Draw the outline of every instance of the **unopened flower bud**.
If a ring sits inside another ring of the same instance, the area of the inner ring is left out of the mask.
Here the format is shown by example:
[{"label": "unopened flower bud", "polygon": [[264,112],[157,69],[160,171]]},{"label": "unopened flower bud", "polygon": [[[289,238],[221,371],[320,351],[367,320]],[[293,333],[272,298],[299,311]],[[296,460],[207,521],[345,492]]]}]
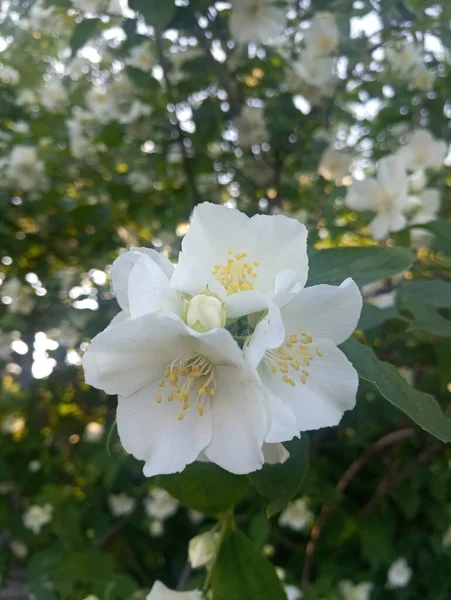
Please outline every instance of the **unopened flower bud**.
[{"label": "unopened flower bud", "polygon": [[426,175],[424,170],[418,170],[409,176],[408,180],[409,192],[412,194],[417,194],[422,192],[427,184],[427,180]]},{"label": "unopened flower bud", "polygon": [[189,560],[193,569],[207,565],[214,559],[218,550],[219,538],[219,534],[210,531],[199,535],[190,540],[188,550]]},{"label": "unopened flower bud", "polygon": [[187,325],[199,332],[203,333],[212,329],[223,327],[226,322],[226,314],[222,303],[215,295],[200,294],[193,297],[185,306],[184,315],[184,319]]}]

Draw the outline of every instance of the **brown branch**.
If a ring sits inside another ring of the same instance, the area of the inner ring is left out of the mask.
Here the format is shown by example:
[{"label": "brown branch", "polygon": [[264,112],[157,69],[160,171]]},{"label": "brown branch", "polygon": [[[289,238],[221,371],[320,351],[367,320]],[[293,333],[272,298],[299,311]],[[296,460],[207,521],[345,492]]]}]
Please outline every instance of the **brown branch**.
[{"label": "brown branch", "polygon": [[[414,428],[405,428],[390,433],[384,436],[369,446],[345,471],[336,485],[336,491],[343,493],[352,480],[371,458],[380,452],[385,448],[413,436],[416,431]],[[309,541],[306,548],[301,580],[303,589],[307,589],[309,583],[311,570],[319,536],[334,507],[326,504],[324,504],[314,524]]]}]

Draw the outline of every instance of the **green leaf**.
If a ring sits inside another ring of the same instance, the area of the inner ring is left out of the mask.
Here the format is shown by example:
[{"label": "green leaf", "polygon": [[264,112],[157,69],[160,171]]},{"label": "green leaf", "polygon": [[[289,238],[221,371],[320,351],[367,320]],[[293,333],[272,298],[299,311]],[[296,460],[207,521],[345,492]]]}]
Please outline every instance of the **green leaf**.
[{"label": "green leaf", "polygon": [[217,600],[286,600],[285,592],[274,568],[250,540],[240,530],[232,530],[227,533],[222,544],[218,559],[213,570],[212,583],[213,597]]},{"label": "green leaf", "polygon": [[357,328],[365,331],[366,330],[381,326],[386,321],[399,315],[398,310],[396,306],[381,309],[369,303],[364,303],[362,309],[360,319]]},{"label": "green leaf", "polygon": [[385,279],[409,268],[415,258],[412,252],[403,248],[386,248],[369,246],[371,247],[349,247],[310,251],[308,285],[315,285],[323,283],[334,285],[341,284],[347,277],[351,277],[360,286],[376,281]]},{"label": "green leaf", "polygon": [[446,319],[434,308],[418,302],[413,297],[407,296],[403,299],[402,306],[411,313],[414,319],[409,328],[411,330],[422,330],[434,335],[442,337],[447,337],[451,336],[451,321]]},{"label": "green leaf", "polygon": [[273,465],[265,464],[261,470],[250,474],[248,476],[252,484],[260,494],[269,500],[267,511],[267,516],[270,517],[282,510],[296,494],[305,476],[308,466],[308,452],[309,440],[307,434],[302,434],[301,439],[296,439],[288,443],[284,444],[290,453],[289,459],[282,464],[277,464]]},{"label": "green leaf", "polygon": [[434,246],[437,250],[442,251],[448,254],[451,254],[451,223],[448,222],[442,219],[440,219],[423,226],[430,230],[435,235]]},{"label": "green leaf", "polygon": [[169,25],[176,11],[174,0],[135,0],[134,5],[135,9],[142,14],[148,24],[153,25],[157,30],[162,31]]},{"label": "green leaf", "polygon": [[399,289],[399,298],[401,302],[406,296],[410,297],[414,297],[416,301],[438,308],[451,308],[451,281],[439,279],[423,279],[419,280],[415,280],[404,283]]},{"label": "green leaf", "polygon": [[259,512],[251,519],[248,532],[250,537],[259,548],[263,546],[267,539],[270,532],[270,524],[266,516],[263,512]]},{"label": "green leaf", "polygon": [[399,374],[397,370],[393,365],[379,360],[371,348],[361,344],[351,338],[341,345],[342,350],[355,367],[360,377],[372,383],[379,391],[383,397],[393,405],[401,410],[423,429],[443,442],[451,442],[451,420],[444,415],[440,406],[433,396],[410,387],[407,383]]},{"label": "green leaf", "polygon": [[70,45],[72,56],[75,56],[78,50],[84,46],[94,35],[97,29],[101,24],[101,20],[96,18],[91,19],[84,19],[79,23],[76,24],[70,41]]},{"label": "green leaf", "polygon": [[245,494],[249,485],[246,477],[232,474],[211,463],[196,462],[188,466],[183,472],[172,475],[162,475],[157,478],[158,485],[166,490],[180,501],[183,505],[211,516],[218,516],[233,507]]}]

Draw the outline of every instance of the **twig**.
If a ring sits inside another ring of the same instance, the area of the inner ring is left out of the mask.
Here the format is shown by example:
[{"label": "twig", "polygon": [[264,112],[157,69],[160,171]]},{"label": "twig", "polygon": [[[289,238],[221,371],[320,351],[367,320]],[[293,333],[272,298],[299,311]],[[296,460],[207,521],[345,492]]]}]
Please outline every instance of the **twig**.
[{"label": "twig", "polygon": [[[369,446],[346,470],[341,477],[336,486],[337,491],[343,493],[352,480],[371,458],[385,448],[413,436],[416,430],[412,428],[405,428],[390,433],[384,436]],[[306,547],[304,563],[302,573],[302,585],[303,589],[307,589],[309,583],[313,560],[317,545],[318,539],[324,526],[328,519],[333,507],[329,505],[324,504],[314,524],[309,541]]]},{"label": "twig", "polygon": [[194,205],[203,202],[197,186],[195,175],[185,142],[186,137],[179,120],[176,110],[176,102],[174,97],[172,84],[169,75],[169,65],[164,52],[160,33],[157,30],[156,35],[156,45],[163,73],[163,77],[166,87],[166,92],[168,101],[174,108],[174,113],[175,125],[178,135],[178,139],[181,150],[183,164],[186,176],[191,189]]},{"label": "twig", "polygon": [[192,568],[189,560],[187,560],[180,576],[177,586],[177,591],[182,591],[184,590],[187,583],[191,574]]}]

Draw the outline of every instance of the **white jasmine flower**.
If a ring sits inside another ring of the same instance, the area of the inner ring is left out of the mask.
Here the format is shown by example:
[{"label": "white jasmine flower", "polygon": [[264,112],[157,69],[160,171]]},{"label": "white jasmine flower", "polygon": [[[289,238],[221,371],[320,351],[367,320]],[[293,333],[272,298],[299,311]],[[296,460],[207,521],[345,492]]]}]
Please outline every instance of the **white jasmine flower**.
[{"label": "white jasmine flower", "polygon": [[28,14],[29,22],[29,28],[33,31],[41,32],[45,34],[52,34],[61,23],[58,13],[55,14],[55,6],[46,6],[44,0],[37,0],[31,7]]},{"label": "white jasmine flower", "polygon": [[153,185],[153,180],[145,173],[137,171],[133,171],[128,174],[127,180],[132,190],[137,193],[144,193],[152,189]]},{"label": "white jasmine flower", "polygon": [[153,586],[149,594],[146,598],[146,600],[202,600],[202,596],[201,592],[197,590],[186,592],[179,592],[173,591],[168,588],[160,581],[156,581]]},{"label": "white jasmine flower", "polygon": [[399,75],[405,77],[409,75],[409,73],[423,61],[421,54],[415,44],[411,42],[407,42],[400,45],[387,47],[385,50],[386,57],[390,65],[394,75]]},{"label": "white jasmine flower", "polygon": [[349,177],[350,168],[354,158],[348,153],[339,151],[331,147],[323,153],[318,169],[319,174],[327,180],[341,183]]},{"label": "white jasmine flower", "polygon": [[252,43],[268,43],[282,38],[284,30],[286,19],[284,11],[278,7],[275,0],[232,0],[232,10],[229,22],[229,27],[231,35],[237,42],[245,44]]},{"label": "white jasmine flower", "polygon": [[313,18],[310,27],[304,32],[304,42],[308,53],[312,56],[324,56],[335,52],[338,46],[339,40],[339,32],[335,17],[330,13],[324,12],[322,13],[316,13]]},{"label": "white jasmine flower", "polygon": [[134,511],[136,504],[136,499],[125,494],[121,493],[122,494],[111,494],[108,498],[108,502],[113,516],[117,517],[121,517],[130,515]]},{"label": "white jasmine flower", "polygon": [[435,75],[429,72],[425,64],[421,62],[421,64],[415,66],[409,76],[409,82],[412,87],[424,92],[427,92],[433,89],[435,81]]},{"label": "white jasmine flower", "polygon": [[413,369],[406,367],[398,367],[397,371],[398,371],[399,375],[411,386],[414,386],[415,378],[415,374]]},{"label": "white jasmine flower", "polygon": [[205,518],[204,514],[198,511],[189,508],[188,513],[188,517],[191,522],[195,525],[199,525]]},{"label": "white jasmine flower", "polygon": [[409,583],[412,577],[413,571],[409,566],[405,558],[400,558],[393,562],[388,571],[386,587],[390,589],[395,589],[402,588],[406,587]]},{"label": "white jasmine flower", "polygon": [[95,443],[101,440],[104,434],[104,430],[105,428],[103,424],[99,423],[93,421],[87,424],[85,428],[84,434],[83,436],[86,441],[90,443]]},{"label": "white jasmine flower", "polygon": [[238,211],[209,203],[203,203],[195,208],[189,230],[183,239],[179,262],[171,281],[171,287],[194,297],[206,290],[218,297],[225,306],[228,319],[261,311],[267,308],[269,302],[273,301],[280,306],[288,301],[306,282],[308,267],[306,248],[307,232],[305,226],[292,219],[282,216],[271,216],[257,215],[251,218]]},{"label": "white jasmine flower", "polygon": [[414,194],[418,194],[423,191],[427,184],[427,180],[425,171],[421,169],[409,175],[408,180],[409,193]]},{"label": "white jasmine flower", "polygon": [[157,519],[152,521],[149,528],[149,532],[151,536],[151,537],[158,538],[163,536],[164,534],[164,522],[160,520]]},{"label": "white jasmine flower", "polygon": [[286,527],[298,532],[304,530],[312,520],[314,516],[312,512],[308,508],[308,501],[304,498],[300,498],[290,503],[290,504],[284,509],[279,518],[279,525]]},{"label": "white jasmine flower", "polygon": [[324,97],[333,97],[337,78],[334,70],[335,60],[331,57],[316,57],[304,52],[297,61],[289,65],[290,69],[287,76],[287,85],[291,92],[301,92],[311,104],[317,104]]},{"label": "white jasmine flower", "polygon": [[258,324],[245,349],[246,355],[251,365],[256,367],[266,393],[269,411],[272,423],[266,441],[274,443],[286,441],[305,431],[338,425],[345,411],[354,408],[358,384],[358,376],[353,366],[337,346],[346,340],[352,333],[357,325],[362,305],[360,290],[350,278],[339,286],[321,285],[304,288],[279,311],[270,305],[267,315]]},{"label": "white jasmine flower", "polygon": [[389,308],[395,306],[397,293],[396,290],[392,290],[392,291],[384,293],[380,293],[375,296],[368,302],[376,306],[380,309],[384,309]]},{"label": "white jasmine flower", "polygon": [[86,94],[86,103],[90,111],[102,122],[107,122],[115,118],[116,105],[114,97],[103,89],[97,86],[93,86]]},{"label": "white jasmine flower", "polygon": [[146,41],[141,44],[131,48],[129,56],[125,61],[126,64],[130,66],[141,70],[147,73],[150,73],[156,64],[155,52],[154,51],[151,42]]},{"label": "white jasmine flower", "polygon": [[40,92],[41,100],[41,105],[45,107],[49,112],[56,113],[61,112],[68,106],[68,94],[60,79],[53,78],[48,81],[44,82]]},{"label": "white jasmine flower", "polygon": [[250,106],[243,106],[240,116],[236,120],[235,124],[238,131],[238,143],[244,148],[248,148],[255,145],[261,145],[267,140],[268,136],[264,114],[264,109],[260,107]]},{"label": "white jasmine flower", "polygon": [[432,232],[423,228],[415,227],[410,229],[410,243],[412,248],[416,250],[422,248],[426,248],[430,247],[435,237]]},{"label": "white jasmine flower", "polygon": [[106,12],[109,14],[117,16],[121,16],[123,15],[123,11],[120,0],[110,0]]},{"label": "white jasmine flower", "polygon": [[146,515],[162,522],[172,516],[177,512],[179,504],[177,500],[169,494],[165,489],[155,488],[150,493],[148,497],[143,500]]},{"label": "white jasmine flower", "polygon": [[208,531],[197,536],[191,539],[188,546],[188,556],[192,567],[195,568],[206,566],[215,558],[218,551],[220,534],[218,532]]},{"label": "white jasmine flower", "polygon": [[407,144],[399,149],[398,153],[405,162],[407,170],[414,171],[430,169],[437,170],[442,167],[447,151],[447,145],[444,141],[435,139],[429,130],[422,128],[418,128],[411,136]]},{"label": "white jasmine flower", "polygon": [[451,524],[445,532],[442,539],[442,544],[445,549],[449,548],[451,545]]},{"label": "white jasmine flower", "polygon": [[[265,400],[259,383],[247,366],[241,351],[229,332],[224,329],[214,329],[205,333],[198,333],[191,329],[178,317],[164,309],[155,311],[154,306],[166,304],[166,299],[153,290],[154,280],[149,277],[137,296],[130,294],[131,317],[108,328],[94,339],[83,358],[86,382],[111,394],[118,394],[117,422],[119,435],[126,451],[145,461],[144,474],[149,477],[158,474],[178,472],[197,459],[201,451],[211,461],[234,473],[245,473],[259,469],[263,463],[262,447],[267,427]],[[136,287],[132,272],[130,288]],[[233,434],[233,449],[228,443]]]},{"label": "white jasmine flower", "polygon": [[105,7],[108,1],[104,0],[71,0],[73,5],[75,9],[86,12],[90,13],[94,13],[101,12]]},{"label": "white jasmine flower", "polygon": [[433,188],[426,188],[421,195],[417,197],[418,203],[409,221],[409,225],[423,225],[436,220],[440,209],[441,200],[440,199],[440,190]]},{"label": "white jasmine flower", "polygon": [[18,84],[20,80],[20,76],[19,72],[15,69],[7,65],[0,64],[0,82],[9,85],[14,86]]},{"label": "white jasmine flower", "polygon": [[300,600],[303,596],[301,590],[297,587],[293,585],[285,585],[284,588],[287,598],[287,600]]},{"label": "white jasmine flower", "polygon": [[35,534],[39,534],[43,526],[50,522],[52,518],[53,508],[51,504],[46,504],[42,506],[36,505],[30,506],[26,511],[23,516],[23,521],[26,528],[31,530]]},{"label": "white jasmine flower", "polygon": [[369,600],[373,589],[373,584],[368,582],[364,582],[356,584],[348,580],[344,580],[339,583],[339,588],[342,596],[344,600]]},{"label": "white jasmine flower", "polygon": [[24,121],[18,121],[12,125],[12,129],[17,133],[24,135],[28,134],[30,131],[30,126]]},{"label": "white jasmine flower", "polygon": [[16,557],[21,559],[26,557],[28,554],[28,548],[25,543],[22,542],[18,540],[11,540],[10,544],[10,548],[13,553]]},{"label": "white jasmine flower", "polygon": [[19,91],[18,96],[17,94],[16,102],[18,106],[29,106],[37,104],[37,97],[34,91],[29,89],[24,89]]},{"label": "white jasmine flower", "polygon": [[21,145],[17,145],[13,149],[9,157],[6,171],[6,175],[12,183],[16,185],[25,191],[31,191],[40,188],[44,185],[45,179],[44,170],[45,166],[43,161],[38,159],[36,148],[31,146]]},{"label": "white jasmine flower", "polygon": [[393,155],[381,159],[378,164],[377,178],[368,178],[363,181],[354,181],[347,191],[346,203],[349,208],[359,211],[372,211],[377,213],[376,217],[370,222],[369,226],[372,236],[377,240],[383,239],[391,232],[395,232],[404,228],[407,223],[406,217],[402,214],[408,202],[408,186],[404,163],[400,157]]}]

